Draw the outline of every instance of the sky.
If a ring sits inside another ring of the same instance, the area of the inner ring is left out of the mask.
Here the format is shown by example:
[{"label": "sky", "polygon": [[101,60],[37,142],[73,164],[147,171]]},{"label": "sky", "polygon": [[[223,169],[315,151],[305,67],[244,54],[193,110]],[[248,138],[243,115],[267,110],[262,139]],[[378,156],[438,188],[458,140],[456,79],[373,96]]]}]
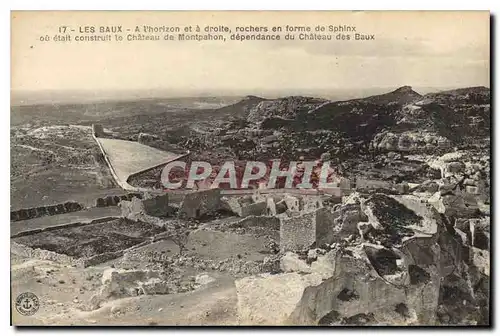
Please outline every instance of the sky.
[{"label": "sky", "polygon": [[[489,12],[482,11],[470,12],[362,12],[114,12],[11,12],[11,87],[12,91],[79,90],[137,90],[170,89],[179,92],[218,92],[226,90],[245,92],[288,90],[334,90],[338,89],[403,86],[448,88],[474,86],[489,86],[490,20]],[[60,25],[68,25],[77,30],[86,26],[121,26],[125,29],[134,29],[136,25],[166,26],[209,25],[213,26],[226,25],[234,30],[236,26],[287,26],[345,25],[354,26],[359,33],[376,35],[374,41],[268,41],[186,42],[170,41],[116,42],[41,42],[40,36],[54,37]]]}]

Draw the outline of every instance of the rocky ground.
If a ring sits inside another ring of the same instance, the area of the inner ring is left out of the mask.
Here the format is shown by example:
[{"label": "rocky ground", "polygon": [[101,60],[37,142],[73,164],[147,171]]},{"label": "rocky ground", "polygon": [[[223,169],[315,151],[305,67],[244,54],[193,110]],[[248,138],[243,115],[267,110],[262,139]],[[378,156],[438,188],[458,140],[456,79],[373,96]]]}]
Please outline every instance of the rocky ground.
[{"label": "rocky ground", "polygon": [[[458,188],[448,191],[446,184],[440,184],[437,191],[418,189],[432,185],[428,183],[416,186],[407,194],[355,192],[333,207],[325,206],[329,215],[324,223],[335,235],[327,242],[294,249],[279,247],[284,228],[272,224],[267,212],[242,218],[225,214],[216,219],[187,221],[163,218],[164,228],[151,223],[151,228],[127,226],[109,222],[99,231],[91,225],[73,229],[62,229],[15,238],[16,243],[72,256],[91,255],[141,244],[145,239],[129,240],[133,237],[151,237],[149,242],[128,250],[124,255],[84,268],[50,257],[39,258],[12,256],[12,293],[35,292],[43,305],[34,317],[14,315],[15,324],[122,324],[175,325],[179,324],[336,325],[457,325],[488,325],[489,283],[489,214],[479,202],[464,208],[466,193]],[[282,224],[287,218],[296,218],[312,212],[303,208],[299,214],[286,211],[276,215]],[[105,237],[113,237],[113,244],[107,243]],[[452,204],[446,200],[454,196]]]},{"label": "rocky ground", "polygon": [[[163,133],[157,132],[159,115],[141,123],[141,131],[154,135],[151,145],[193,149],[194,158],[226,159],[317,158],[326,152],[331,155],[337,171],[353,183],[341,198],[322,194],[314,196],[273,194],[238,197],[223,197],[215,191],[200,199],[163,200],[163,206],[148,201],[154,194],[119,202],[120,213],[100,223],[92,223],[28,233],[12,239],[11,270],[12,297],[24,292],[36,293],[41,306],[34,316],[19,315],[13,305],[13,323],[20,325],[438,325],[489,325],[490,281],[490,108],[489,88],[471,88],[421,96],[407,86],[387,94],[343,102],[303,97],[290,97],[274,100],[249,97],[236,104],[209,111],[205,117],[218,120],[211,125],[202,121],[191,127],[184,125]],[[48,145],[42,157],[60,162],[67,154],[51,155],[53,139],[36,143],[28,142],[38,133],[17,128],[13,145],[33,152],[42,142]],[[107,173],[89,145],[87,154],[96,159],[82,161],[87,170]],[[38,158],[31,163],[20,159],[13,161],[19,174],[44,165]],[[72,138],[67,132],[86,132],[85,128],[69,126],[48,134],[61,134],[60,139]],[[108,125],[120,137],[127,138],[126,124]],[[26,228],[33,229],[42,218]],[[17,189],[14,197],[24,197]]]}]

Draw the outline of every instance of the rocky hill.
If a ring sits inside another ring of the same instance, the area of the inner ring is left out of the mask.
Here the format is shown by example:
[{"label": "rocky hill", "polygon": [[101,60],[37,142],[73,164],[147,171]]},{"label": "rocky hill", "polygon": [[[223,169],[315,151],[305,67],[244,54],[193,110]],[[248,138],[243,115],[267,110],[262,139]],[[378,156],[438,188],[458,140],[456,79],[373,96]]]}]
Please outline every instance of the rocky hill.
[{"label": "rocky hill", "polygon": [[[241,111],[247,111],[244,128],[275,132],[280,132],[283,144],[289,145],[286,139],[289,134],[296,142],[311,143],[305,138],[317,136],[310,133],[327,132],[336,134],[342,139],[342,143],[346,141],[352,145],[358,144],[360,148],[370,148],[375,150],[400,151],[429,151],[470,144],[472,139],[488,136],[490,129],[490,93],[488,88],[477,87],[454,90],[422,95],[415,91],[409,86],[403,86],[389,93],[358,99],[343,101],[330,101],[318,98],[295,96],[276,99],[263,99],[255,97],[240,102],[224,109],[232,109],[238,117],[245,116]],[[322,146],[325,151],[335,150],[333,144],[338,140],[328,138],[332,142],[331,146]],[[350,151],[356,155],[358,151]]]},{"label": "rocky hill", "polygon": [[425,95],[426,98],[430,98],[435,100],[442,101],[448,103],[451,101],[473,104],[489,104],[490,98],[490,88],[482,86],[472,87],[451,90],[443,91],[432,93]]},{"label": "rocky hill", "polygon": [[311,110],[316,108],[327,101],[319,98],[296,96],[292,96],[283,98],[263,101],[251,109],[247,117],[248,122],[257,123],[269,118],[296,119],[307,113]]},{"label": "rocky hill", "polygon": [[413,90],[411,86],[403,86],[391,92],[385,94],[377,95],[372,96],[361,99],[362,100],[368,101],[375,104],[387,104],[392,103],[403,104],[407,104],[418,100],[422,98],[422,95]]},{"label": "rocky hill", "polygon": [[248,95],[240,101],[230,105],[217,109],[212,112],[215,116],[222,117],[220,116],[225,116],[229,117],[233,119],[237,118],[246,119],[248,118],[248,116],[255,107],[264,102],[268,100],[267,99],[251,95]]}]

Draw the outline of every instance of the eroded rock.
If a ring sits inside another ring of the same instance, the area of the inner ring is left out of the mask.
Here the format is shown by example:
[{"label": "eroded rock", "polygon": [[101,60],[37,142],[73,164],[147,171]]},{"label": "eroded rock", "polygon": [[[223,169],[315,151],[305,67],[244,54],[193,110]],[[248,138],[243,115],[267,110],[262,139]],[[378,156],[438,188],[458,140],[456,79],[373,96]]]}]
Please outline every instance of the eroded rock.
[{"label": "eroded rock", "polygon": [[140,295],[165,294],[169,293],[170,290],[169,283],[163,280],[162,277],[158,271],[144,270],[132,270],[109,268],[104,271],[101,280],[101,286],[98,292],[90,298],[90,303],[91,309],[96,309],[100,306],[102,302],[114,299]]}]

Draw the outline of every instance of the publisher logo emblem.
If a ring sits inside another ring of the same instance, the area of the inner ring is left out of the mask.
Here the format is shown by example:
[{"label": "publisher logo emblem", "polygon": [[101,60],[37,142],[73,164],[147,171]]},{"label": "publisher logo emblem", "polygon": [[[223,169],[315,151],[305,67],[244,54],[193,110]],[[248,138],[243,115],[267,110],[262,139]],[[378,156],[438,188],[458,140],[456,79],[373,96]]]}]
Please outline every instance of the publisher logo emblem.
[{"label": "publisher logo emblem", "polygon": [[30,292],[26,292],[21,294],[16,298],[15,306],[17,311],[22,315],[28,316],[33,315],[38,311],[39,307],[39,301],[38,297],[34,294]]}]

